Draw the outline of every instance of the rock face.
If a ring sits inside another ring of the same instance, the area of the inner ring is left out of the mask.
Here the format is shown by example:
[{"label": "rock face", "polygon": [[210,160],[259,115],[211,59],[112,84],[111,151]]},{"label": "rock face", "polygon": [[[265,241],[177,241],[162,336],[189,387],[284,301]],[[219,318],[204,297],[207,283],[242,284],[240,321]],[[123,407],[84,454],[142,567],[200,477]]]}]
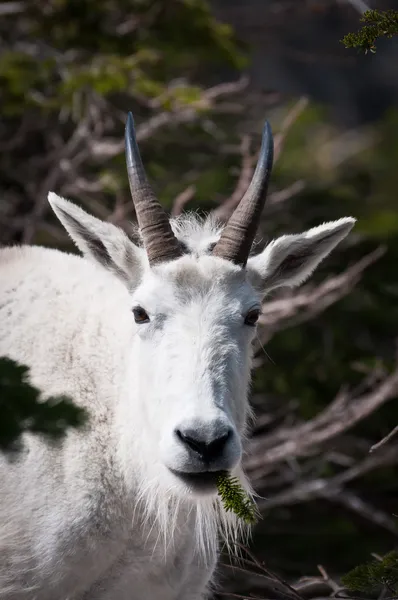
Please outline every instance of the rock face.
[{"label": "rock face", "polygon": [[[396,39],[382,40],[377,44],[377,53],[365,55],[353,49],[345,49],[339,40],[347,33],[358,30],[360,14],[353,6],[358,0],[212,0],[214,11],[218,18],[233,25],[239,37],[251,47],[252,60],[249,71],[254,91],[277,91],[284,94],[305,95],[328,106],[334,119],[345,125],[350,126],[379,118],[388,107],[398,104],[398,43]],[[398,3],[372,0],[372,8],[384,9],[398,7]]]}]

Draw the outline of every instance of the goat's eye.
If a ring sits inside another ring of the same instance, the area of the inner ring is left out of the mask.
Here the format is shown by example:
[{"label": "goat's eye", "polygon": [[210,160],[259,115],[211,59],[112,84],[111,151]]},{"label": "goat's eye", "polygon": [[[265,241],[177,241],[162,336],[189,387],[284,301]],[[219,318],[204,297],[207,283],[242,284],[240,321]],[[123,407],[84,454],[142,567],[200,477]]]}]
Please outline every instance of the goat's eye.
[{"label": "goat's eye", "polygon": [[251,326],[255,326],[259,318],[260,314],[260,310],[258,309],[253,309],[248,312],[248,313],[245,318],[245,324]]},{"label": "goat's eye", "polygon": [[139,324],[146,323],[150,321],[149,317],[147,313],[142,307],[138,306],[139,307],[134,307],[132,310],[134,316],[135,322]]}]

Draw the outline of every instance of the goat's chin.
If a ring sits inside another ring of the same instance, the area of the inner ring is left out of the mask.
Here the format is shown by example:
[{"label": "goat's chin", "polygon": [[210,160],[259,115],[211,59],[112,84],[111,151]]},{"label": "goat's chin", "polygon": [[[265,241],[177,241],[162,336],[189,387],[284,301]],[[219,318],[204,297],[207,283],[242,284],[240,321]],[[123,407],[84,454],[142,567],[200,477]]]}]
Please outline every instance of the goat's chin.
[{"label": "goat's chin", "polygon": [[166,466],[167,474],[167,479],[168,487],[171,492],[176,498],[188,500],[196,500],[202,498],[210,498],[217,495],[217,478],[219,474],[218,472],[189,473],[180,471]]},{"label": "goat's chin", "polygon": [[173,480],[173,492],[180,497],[182,496],[188,499],[208,498],[217,495],[217,479],[219,472],[187,473],[168,468],[169,472]]}]

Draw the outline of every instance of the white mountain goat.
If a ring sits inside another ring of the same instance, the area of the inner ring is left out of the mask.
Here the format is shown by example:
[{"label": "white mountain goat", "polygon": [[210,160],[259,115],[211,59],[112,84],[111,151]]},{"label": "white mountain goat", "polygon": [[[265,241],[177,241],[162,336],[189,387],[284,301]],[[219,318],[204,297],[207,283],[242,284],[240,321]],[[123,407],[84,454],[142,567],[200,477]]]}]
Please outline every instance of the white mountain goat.
[{"label": "white mountain goat", "polygon": [[49,444],[39,437],[24,435],[24,451],[12,461],[7,454],[0,457],[0,600],[198,600],[208,597],[217,557],[219,533],[232,543],[240,524],[221,507],[215,484],[219,471],[228,471],[248,486],[241,468],[242,442],[249,413],[247,398],[251,365],[251,348],[264,295],[275,287],[300,285],[353,227],[353,217],[327,223],[301,234],[279,237],[254,257],[249,255],[264,203],[274,155],[270,125],[265,126],[259,161],[251,185],[224,229],[190,215],[170,222],[147,182],[136,141],[131,114],[126,126],[126,152],[129,181],[142,241],[134,244],[121,229],[92,217],[73,204],[50,193],[48,202],[84,256],[78,256],[40,247],[13,247],[0,250],[0,353],[31,367],[31,382],[48,395],[66,394],[90,412],[88,428],[69,432],[59,444]]}]

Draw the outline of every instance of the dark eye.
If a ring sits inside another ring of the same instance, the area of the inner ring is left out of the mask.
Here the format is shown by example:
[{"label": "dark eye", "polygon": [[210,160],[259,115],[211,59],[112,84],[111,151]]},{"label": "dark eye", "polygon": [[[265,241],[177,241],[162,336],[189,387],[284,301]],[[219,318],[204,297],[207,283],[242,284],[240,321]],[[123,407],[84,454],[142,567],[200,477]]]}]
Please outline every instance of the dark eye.
[{"label": "dark eye", "polygon": [[245,318],[245,324],[251,326],[255,326],[259,318],[260,314],[260,310],[258,309],[253,309],[248,312],[248,313]]},{"label": "dark eye", "polygon": [[135,322],[139,324],[146,323],[150,321],[149,317],[147,313],[143,308],[138,306],[139,307],[134,307],[132,310],[134,316]]}]

